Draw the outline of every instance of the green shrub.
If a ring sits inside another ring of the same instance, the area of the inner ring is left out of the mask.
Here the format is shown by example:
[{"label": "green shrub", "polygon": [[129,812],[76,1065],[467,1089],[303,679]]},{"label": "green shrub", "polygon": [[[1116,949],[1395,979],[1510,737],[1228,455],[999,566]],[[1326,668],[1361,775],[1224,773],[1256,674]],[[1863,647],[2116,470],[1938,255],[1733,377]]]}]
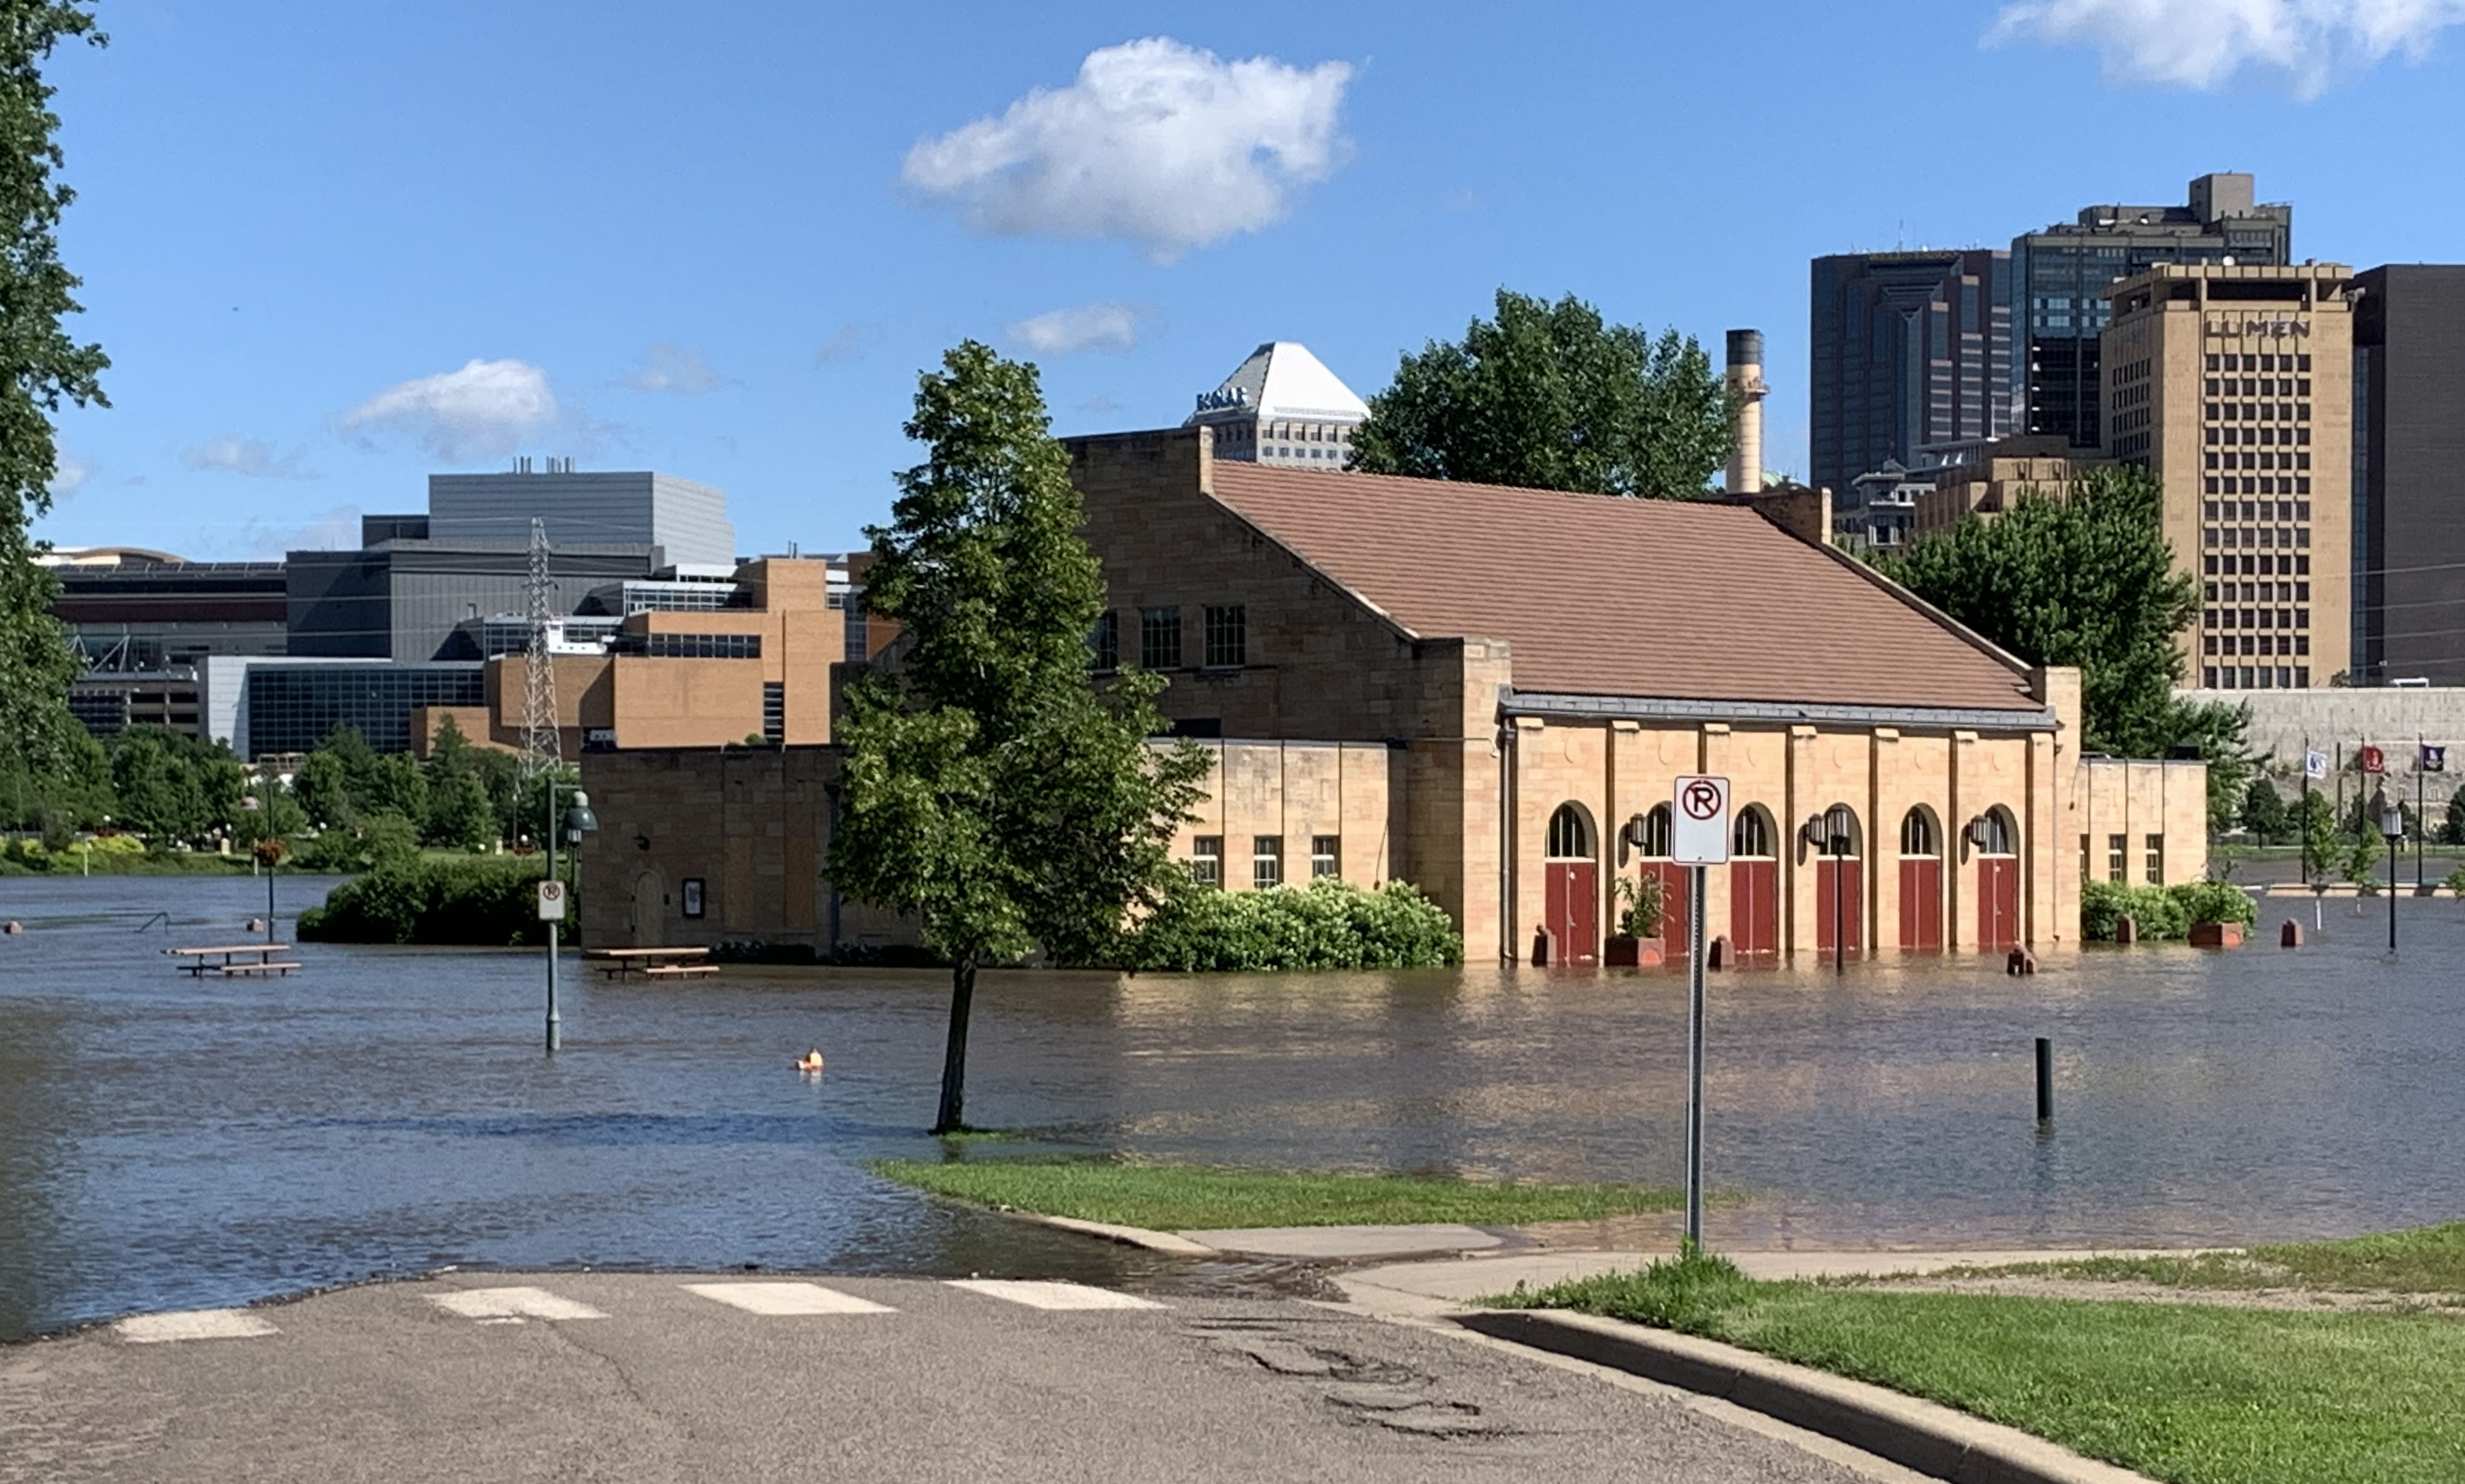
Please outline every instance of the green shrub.
[{"label": "green shrub", "polygon": [[[334,888],[323,906],[300,913],[298,931],[303,941],[393,943],[511,945],[544,942],[544,925],[537,919],[536,890],[543,874],[540,857],[396,861]],[[578,912],[578,897],[568,897],[568,922]]]},{"label": "green shrub", "polygon": [[2081,929],[2084,940],[2113,941],[2117,919],[2125,914],[2134,918],[2143,941],[2179,940],[2187,937],[2190,926],[2197,922],[2236,922],[2248,925],[2255,920],[2255,904],[2246,893],[2227,883],[2206,881],[2180,883],[2170,887],[2134,886],[2105,880],[2084,883],[2081,893]]},{"label": "green shrub", "polygon": [[2167,889],[2181,906],[2191,923],[2215,922],[2233,922],[2250,925],[2255,922],[2257,905],[2249,894],[2226,882],[2202,880],[2178,884]]},{"label": "green shrub", "polygon": [[1192,883],[1176,893],[1125,939],[1122,966],[1134,969],[1193,971],[1267,971],[1388,968],[1454,965],[1462,959],[1462,939],[1445,914],[1409,883],[1395,880],[1371,892],[1329,876],[1303,886],[1232,894]]}]

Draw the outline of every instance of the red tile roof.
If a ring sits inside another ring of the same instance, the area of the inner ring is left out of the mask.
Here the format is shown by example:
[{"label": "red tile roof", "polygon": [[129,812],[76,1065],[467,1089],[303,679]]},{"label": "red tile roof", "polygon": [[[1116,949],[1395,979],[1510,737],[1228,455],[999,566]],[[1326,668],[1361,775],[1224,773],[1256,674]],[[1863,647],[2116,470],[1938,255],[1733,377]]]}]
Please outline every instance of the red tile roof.
[{"label": "red tile roof", "polygon": [[1510,642],[1516,690],[1532,693],[1943,708],[2043,709],[2026,691],[2026,677],[1945,624],[1746,508],[1707,502],[1659,501],[1359,474],[1321,473],[1215,460],[1213,497],[1250,523],[1421,637],[1494,638]]}]

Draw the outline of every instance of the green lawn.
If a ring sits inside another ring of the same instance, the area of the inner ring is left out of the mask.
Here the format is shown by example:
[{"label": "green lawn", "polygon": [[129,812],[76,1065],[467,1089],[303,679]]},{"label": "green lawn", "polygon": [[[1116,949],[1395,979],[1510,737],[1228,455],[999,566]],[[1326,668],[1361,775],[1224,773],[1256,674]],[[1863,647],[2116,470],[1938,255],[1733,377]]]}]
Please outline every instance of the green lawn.
[{"label": "green lawn", "polygon": [[1672,1189],[1602,1185],[1495,1185],[1436,1178],[1263,1171],[1055,1159],[1017,1158],[962,1162],[883,1161],[871,1163],[875,1172],[903,1185],[975,1204],[1156,1229],[1455,1222],[1481,1225],[1508,1225],[1675,1210],[1682,1207],[1682,1193]]},{"label": "green lawn", "polygon": [[2445,1313],[2327,1313],[2174,1304],[1913,1293],[1746,1279],[1721,1258],[1699,1258],[1492,1299],[1510,1306],[1568,1308],[1680,1330],[1937,1401],[2174,1484],[2451,1484],[2465,1477],[2465,1321]]},{"label": "green lawn", "polygon": [[2173,1287],[2244,1290],[2289,1287],[2455,1296],[2465,1304],[2465,1221],[2420,1229],[2334,1241],[2256,1246],[2244,1251],[2149,1257],[2105,1257],[1980,1270],[1985,1273],[2145,1282]]}]

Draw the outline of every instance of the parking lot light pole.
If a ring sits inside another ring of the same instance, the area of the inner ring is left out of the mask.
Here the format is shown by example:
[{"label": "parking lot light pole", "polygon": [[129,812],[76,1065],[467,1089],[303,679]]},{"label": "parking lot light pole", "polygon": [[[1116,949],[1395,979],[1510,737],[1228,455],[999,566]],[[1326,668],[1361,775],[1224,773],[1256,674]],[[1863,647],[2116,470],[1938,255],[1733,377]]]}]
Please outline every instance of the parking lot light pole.
[{"label": "parking lot light pole", "polygon": [[[571,803],[563,819],[564,833],[577,855],[584,832],[596,831],[599,823],[590,808],[588,795],[577,786],[560,784],[551,777],[545,796],[546,828],[544,833],[545,853],[544,882],[558,881],[555,848],[558,831],[555,804],[559,790],[570,792]],[[559,920],[552,918],[546,920],[546,984],[545,1050],[552,1055],[561,1049],[561,1034],[558,987]]]},{"label": "parking lot light pole", "polygon": [[2398,887],[2398,861],[2404,831],[2402,808],[2390,800],[2384,786],[2373,795],[2372,807],[2378,817],[2380,829],[2387,844],[2389,860],[2388,876],[2388,952],[2392,956],[2397,952],[2396,901]]}]

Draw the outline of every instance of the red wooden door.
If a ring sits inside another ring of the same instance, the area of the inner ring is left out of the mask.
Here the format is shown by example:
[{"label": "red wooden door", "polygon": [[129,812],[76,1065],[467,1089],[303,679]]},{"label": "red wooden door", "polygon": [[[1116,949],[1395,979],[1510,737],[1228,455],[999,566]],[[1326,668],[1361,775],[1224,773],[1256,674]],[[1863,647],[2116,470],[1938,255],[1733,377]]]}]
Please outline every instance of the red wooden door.
[{"label": "red wooden door", "polygon": [[1747,858],[1731,861],[1731,943],[1742,963],[1775,963],[1778,947],[1777,860]]},{"label": "red wooden door", "polygon": [[1598,916],[1599,897],[1595,864],[1588,861],[1551,861],[1546,863],[1546,924],[1555,941],[1558,963],[1597,963],[1599,953]]},{"label": "red wooden door", "polygon": [[2003,952],[2018,944],[2018,898],[2019,877],[2017,857],[2010,855],[1981,855],[1979,859],[1978,942],[1980,952]]},{"label": "red wooden door", "polygon": [[1666,945],[1665,962],[1674,964],[1684,962],[1684,957],[1691,949],[1690,927],[1692,871],[1689,867],[1662,861],[1646,861],[1642,868],[1644,872],[1656,874],[1662,888],[1661,938]]},{"label": "red wooden door", "polygon": [[1943,945],[1942,867],[1939,857],[1902,858],[1899,869],[1899,944],[1904,951],[1940,952]]},{"label": "red wooden door", "polygon": [[1822,856],[1817,860],[1816,945],[1819,955],[1832,956],[1845,919],[1845,947],[1847,954],[1862,956],[1863,886],[1861,861],[1854,857]]}]

